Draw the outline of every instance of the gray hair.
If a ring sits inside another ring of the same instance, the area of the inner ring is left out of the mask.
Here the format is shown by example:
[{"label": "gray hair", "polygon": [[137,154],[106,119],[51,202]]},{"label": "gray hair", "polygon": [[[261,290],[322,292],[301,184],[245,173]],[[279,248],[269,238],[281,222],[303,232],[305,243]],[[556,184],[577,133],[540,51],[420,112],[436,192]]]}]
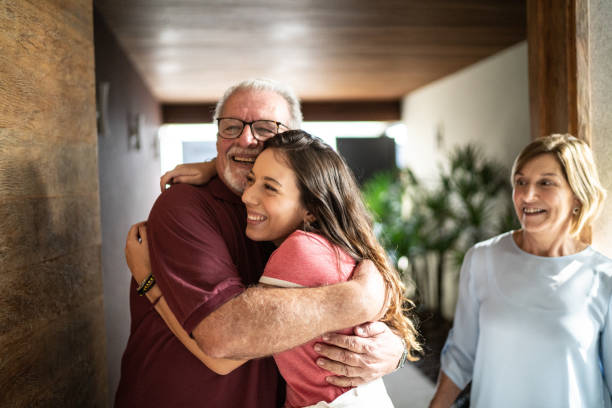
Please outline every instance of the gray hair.
[{"label": "gray hair", "polygon": [[223,96],[216,105],[214,113],[215,121],[220,115],[228,98],[236,92],[242,90],[269,91],[277,93],[285,99],[287,103],[291,117],[291,123],[286,124],[292,129],[300,129],[302,124],[303,116],[301,111],[300,102],[294,91],[288,86],[277,81],[269,79],[248,79],[237,84],[227,89]]}]

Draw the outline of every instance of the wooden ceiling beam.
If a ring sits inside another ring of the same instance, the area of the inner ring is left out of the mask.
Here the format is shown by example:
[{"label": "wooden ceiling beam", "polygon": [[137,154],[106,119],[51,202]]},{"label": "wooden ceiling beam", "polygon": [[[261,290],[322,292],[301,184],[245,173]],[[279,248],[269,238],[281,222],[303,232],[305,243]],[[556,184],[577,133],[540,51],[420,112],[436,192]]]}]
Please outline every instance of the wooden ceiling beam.
[{"label": "wooden ceiling beam", "polygon": [[[305,120],[312,121],[398,121],[401,117],[401,101],[395,100],[365,101],[308,101],[302,102],[302,109]],[[162,104],[162,111],[163,123],[167,124],[188,123],[212,123],[215,104],[208,103],[200,104]]]}]

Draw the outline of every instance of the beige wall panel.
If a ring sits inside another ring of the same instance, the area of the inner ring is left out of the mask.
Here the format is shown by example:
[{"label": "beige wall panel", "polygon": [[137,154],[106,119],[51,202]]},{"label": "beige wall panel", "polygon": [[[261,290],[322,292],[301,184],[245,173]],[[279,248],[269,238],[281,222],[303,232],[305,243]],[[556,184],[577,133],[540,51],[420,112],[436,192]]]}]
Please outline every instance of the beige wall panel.
[{"label": "beige wall panel", "polygon": [[609,193],[603,211],[593,227],[593,244],[608,256],[612,258],[612,108],[612,25],[612,3],[608,0],[589,0],[589,22],[591,97],[591,118],[592,144],[602,182]]}]

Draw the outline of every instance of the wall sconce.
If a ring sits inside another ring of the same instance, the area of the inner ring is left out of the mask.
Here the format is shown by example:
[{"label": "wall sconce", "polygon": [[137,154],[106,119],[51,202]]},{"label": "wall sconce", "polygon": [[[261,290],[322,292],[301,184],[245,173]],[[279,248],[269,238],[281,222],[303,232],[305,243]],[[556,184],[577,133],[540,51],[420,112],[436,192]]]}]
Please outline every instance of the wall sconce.
[{"label": "wall sconce", "polygon": [[141,147],[141,142],[142,138],[141,135],[144,128],[144,114],[128,114],[128,130],[127,134],[128,142],[128,151],[133,151],[131,150],[139,151]]},{"label": "wall sconce", "polygon": [[97,117],[97,121],[98,137],[105,137],[107,134],[109,128],[108,123],[108,99],[109,95],[110,83],[108,82],[99,82],[97,89],[97,93],[96,97],[97,101],[97,111],[96,113]]},{"label": "wall sconce", "polygon": [[159,128],[158,128],[151,134],[153,135],[151,145],[152,150],[154,159],[158,159],[160,156],[160,141]]}]

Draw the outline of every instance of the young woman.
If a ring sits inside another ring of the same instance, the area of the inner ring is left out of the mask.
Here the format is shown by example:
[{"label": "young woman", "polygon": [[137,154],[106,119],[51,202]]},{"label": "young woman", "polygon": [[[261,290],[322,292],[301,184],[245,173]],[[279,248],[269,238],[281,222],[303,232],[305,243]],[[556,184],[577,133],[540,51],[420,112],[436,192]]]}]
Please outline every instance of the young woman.
[{"label": "young woman", "polygon": [[[257,241],[272,241],[278,248],[271,256],[260,280],[261,284],[290,287],[318,286],[348,280],[357,261],[370,258],[383,276],[387,289],[387,310],[381,319],[398,332],[412,352],[407,358],[414,359],[412,354],[421,350],[416,338],[416,331],[411,321],[405,316],[403,286],[397,274],[388,263],[383,249],[376,240],[372,230],[370,219],[351,171],[339,155],[321,141],[302,131],[288,131],[266,141],[263,152],[259,155],[248,177],[247,187],[242,197],[247,209],[247,237]],[[392,407],[381,379],[352,389],[333,386],[324,380],[329,373],[315,364],[317,357],[313,347],[321,339],[315,339],[303,345],[274,356],[280,371],[287,383],[286,407],[345,407]],[[200,356],[208,366],[222,363]],[[189,349],[197,355],[197,347]],[[134,276],[139,282],[143,276]],[[226,365],[224,372],[232,369]],[[229,362],[236,365],[240,362]]]}]

